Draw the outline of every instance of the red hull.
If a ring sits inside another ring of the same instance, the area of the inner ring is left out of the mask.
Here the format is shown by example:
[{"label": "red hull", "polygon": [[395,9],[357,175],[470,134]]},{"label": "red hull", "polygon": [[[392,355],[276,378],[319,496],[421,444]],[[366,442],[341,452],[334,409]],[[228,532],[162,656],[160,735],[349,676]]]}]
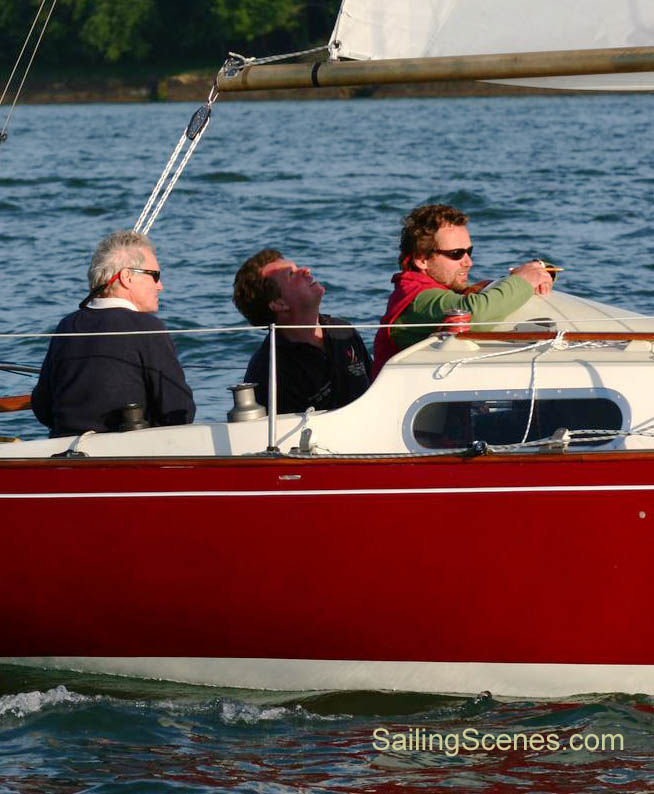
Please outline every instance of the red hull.
[{"label": "red hull", "polygon": [[1,461],[2,551],[0,656],[156,656],[623,664],[654,664],[654,636],[651,629],[651,584],[654,507],[654,454],[598,453],[584,455],[540,455],[455,459],[301,461],[268,459]]}]

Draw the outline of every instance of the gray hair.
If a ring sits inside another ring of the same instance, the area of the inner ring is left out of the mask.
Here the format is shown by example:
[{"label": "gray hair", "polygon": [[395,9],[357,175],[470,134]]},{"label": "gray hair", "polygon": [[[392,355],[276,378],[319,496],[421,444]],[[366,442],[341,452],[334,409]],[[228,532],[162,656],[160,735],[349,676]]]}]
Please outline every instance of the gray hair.
[{"label": "gray hair", "polygon": [[124,268],[138,268],[143,266],[145,259],[141,249],[148,248],[154,255],[155,249],[154,244],[146,235],[132,231],[117,231],[102,239],[95,250],[88,272],[89,290],[93,290],[110,281],[111,277]]}]

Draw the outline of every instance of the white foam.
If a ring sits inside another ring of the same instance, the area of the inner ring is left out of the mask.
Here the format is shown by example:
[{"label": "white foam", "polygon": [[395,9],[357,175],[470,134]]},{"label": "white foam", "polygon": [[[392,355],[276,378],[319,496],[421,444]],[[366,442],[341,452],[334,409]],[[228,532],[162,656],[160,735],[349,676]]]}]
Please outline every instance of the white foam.
[{"label": "white foam", "polygon": [[345,715],[320,715],[309,712],[298,704],[292,707],[273,706],[263,707],[231,700],[225,700],[220,702],[220,718],[226,725],[243,724],[255,724],[261,722],[289,719],[299,719],[309,721],[330,721],[343,719]]},{"label": "white foam", "polygon": [[92,699],[67,690],[66,686],[60,685],[45,692],[36,691],[0,696],[0,718],[9,715],[21,718],[40,711],[45,707],[69,703],[77,704],[90,701]]},{"label": "white foam", "polygon": [[264,721],[282,720],[293,713],[288,709],[283,707],[274,707],[262,708],[255,705],[226,700],[222,702],[220,711],[222,720],[228,725],[242,723],[249,724],[253,724]]}]

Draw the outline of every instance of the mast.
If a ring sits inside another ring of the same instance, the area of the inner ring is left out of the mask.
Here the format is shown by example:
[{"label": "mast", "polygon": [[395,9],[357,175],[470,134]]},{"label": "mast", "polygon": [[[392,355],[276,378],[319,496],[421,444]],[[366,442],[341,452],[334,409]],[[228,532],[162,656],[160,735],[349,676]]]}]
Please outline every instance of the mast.
[{"label": "mast", "polygon": [[503,80],[515,78],[533,78],[584,75],[654,72],[654,47],[621,47],[615,48],[585,49],[443,57],[387,59],[363,61],[301,63],[287,65],[241,66],[228,61],[218,74],[218,89],[225,92],[269,89],[356,86],[376,84],[413,83],[454,80]]}]

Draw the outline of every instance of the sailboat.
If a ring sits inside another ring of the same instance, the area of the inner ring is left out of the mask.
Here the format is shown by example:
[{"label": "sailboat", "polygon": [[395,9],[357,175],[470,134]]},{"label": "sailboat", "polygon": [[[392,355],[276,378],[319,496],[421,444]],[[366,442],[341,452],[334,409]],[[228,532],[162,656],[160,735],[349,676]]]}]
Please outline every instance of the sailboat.
[{"label": "sailboat", "polygon": [[[654,415],[651,412],[653,319],[556,291],[549,298],[536,297],[494,329],[455,334],[440,331],[391,359],[365,395],[337,411],[249,418],[247,389],[238,391],[234,417],[242,420],[0,445],[4,573],[0,581],[1,656],[22,663],[260,689],[403,689],[430,692],[476,693],[482,690],[508,696],[562,696],[586,692],[654,692],[654,638],[648,628],[654,497]],[[654,12],[645,3],[579,3],[580,14],[567,14],[565,29],[538,43],[520,38],[536,53],[519,58],[503,40],[489,41],[490,10],[468,0],[376,2],[344,0],[329,45],[333,56],[364,60],[268,67],[233,58],[219,75],[220,90],[452,78],[557,80],[570,76],[597,87],[597,75],[607,71],[630,90],[652,88]],[[511,19],[538,32],[551,10],[524,23],[524,3],[494,2],[494,28]],[[587,26],[573,35],[570,16]],[[442,47],[455,41],[468,55]],[[81,517],[94,514],[90,532]]]}]

